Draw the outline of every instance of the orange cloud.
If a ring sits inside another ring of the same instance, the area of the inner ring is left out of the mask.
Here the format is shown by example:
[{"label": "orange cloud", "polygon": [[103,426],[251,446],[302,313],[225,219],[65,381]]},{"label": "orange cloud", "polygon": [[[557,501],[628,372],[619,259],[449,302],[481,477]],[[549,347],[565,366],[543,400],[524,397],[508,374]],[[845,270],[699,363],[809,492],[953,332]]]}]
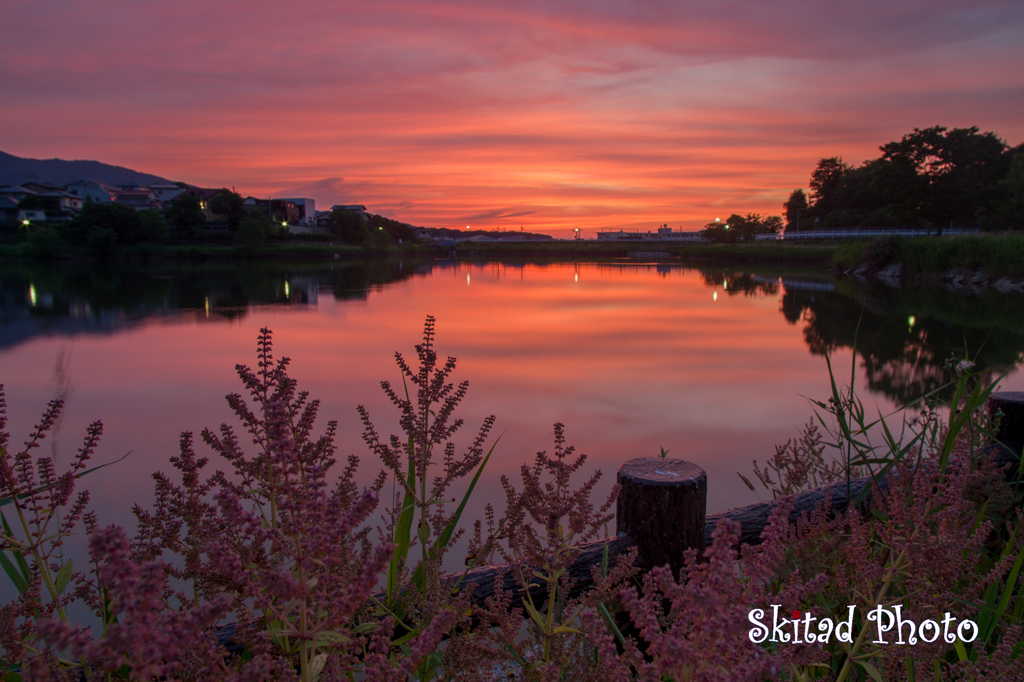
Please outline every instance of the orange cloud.
[{"label": "orange cloud", "polygon": [[877,146],[921,125],[980,126],[1017,143],[1024,137],[1021,33],[1024,11],[1020,3],[955,1],[834,5],[794,3],[594,3],[344,2],[149,3],[101,0],[87,3],[53,1],[1,9],[7,36],[0,50],[4,103],[0,116],[0,149],[21,156],[97,159],[199,184],[226,185],[257,195],[308,193],[321,205],[355,202],[414,225],[516,227],[566,235],[575,227],[670,224],[692,229],[725,212],[778,213],[790,190],[803,186],[818,157],[839,155],[854,163],[878,155]]}]

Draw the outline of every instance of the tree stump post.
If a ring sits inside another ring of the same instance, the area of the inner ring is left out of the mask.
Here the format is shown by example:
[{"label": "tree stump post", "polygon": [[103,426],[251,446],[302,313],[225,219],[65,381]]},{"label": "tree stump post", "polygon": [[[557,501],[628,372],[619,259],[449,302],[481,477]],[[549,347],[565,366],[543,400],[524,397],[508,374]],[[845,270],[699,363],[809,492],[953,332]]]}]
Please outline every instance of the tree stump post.
[{"label": "tree stump post", "polygon": [[702,553],[705,547],[705,526],[707,491],[707,476],[703,469],[695,464],[677,459],[650,457],[630,460],[618,468],[617,479],[620,489],[617,501],[617,534],[629,536],[636,542],[645,563],[651,566],[669,565],[677,578],[682,567],[685,550],[693,547]]},{"label": "tree stump post", "polygon": [[993,418],[999,410],[1003,415],[996,437],[997,440],[1009,447],[1014,454],[1019,456],[1024,445],[1024,392],[1010,392],[993,392],[987,401],[988,415]]}]

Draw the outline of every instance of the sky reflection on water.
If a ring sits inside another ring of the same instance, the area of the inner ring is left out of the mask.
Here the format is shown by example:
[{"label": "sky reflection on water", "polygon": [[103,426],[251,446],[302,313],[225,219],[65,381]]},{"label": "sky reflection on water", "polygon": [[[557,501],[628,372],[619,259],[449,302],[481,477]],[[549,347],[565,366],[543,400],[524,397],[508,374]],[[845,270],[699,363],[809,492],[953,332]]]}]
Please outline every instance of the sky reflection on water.
[{"label": "sky reflection on water", "polygon": [[[467,514],[475,518],[486,502],[503,502],[499,476],[518,478],[517,469],[551,444],[552,423],[564,422],[568,441],[605,473],[605,495],[619,465],[632,457],[656,455],[661,447],[708,470],[710,512],[758,501],[734,472],[749,473],[752,458],[762,462],[812,414],[805,397],[825,397],[829,378],[821,350],[832,349],[834,366],[848,377],[853,330],[862,325],[858,344],[876,354],[858,362],[858,384],[877,387],[864,401],[887,410],[907,387],[929,386],[944,358],[966,338],[984,340],[994,363],[1012,361],[1024,346],[1011,298],[953,301],[903,292],[851,291],[821,275],[623,263],[475,264],[442,262],[360,266],[271,266],[65,273],[28,269],[2,278],[4,305],[0,328],[0,382],[5,384],[12,441],[20,444],[54,392],[54,361],[63,354],[72,388],[66,414],[53,445],[65,461],[71,458],[88,422],[101,417],[106,428],[97,460],[106,462],[132,450],[128,460],[91,476],[86,482],[102,522],[130,523],[130,505],[152,503],[152,471],[169,469],[181,432],[235,422],[222,396],[241,390],[234,363],[255,364],[255,339],[261,326],[273,329],[275,355],[292,357],[291,374],[321,404],[320,429],[331,419],[339,420],[338,455],[362,455],[361,478],[368,482],[380,467],[367,459],[355,406],[365,404],[381,432],[397,431],[397,414],[378,387],[381,380],[400,381],[392,353],[401,351],[412,363],[426,314],[437,317],[437,351],[459,358],[454,380],[471,382],[461,414],[467,422],[457,442],[468,443],[482,419],[493,412],[501,442]],[[1024,388],[1019,372],[1003,383],[1009,391]],[[920,311],[909,325],[905,307],[914,304]],[[993,318],[965,326],[972,313]]]}]

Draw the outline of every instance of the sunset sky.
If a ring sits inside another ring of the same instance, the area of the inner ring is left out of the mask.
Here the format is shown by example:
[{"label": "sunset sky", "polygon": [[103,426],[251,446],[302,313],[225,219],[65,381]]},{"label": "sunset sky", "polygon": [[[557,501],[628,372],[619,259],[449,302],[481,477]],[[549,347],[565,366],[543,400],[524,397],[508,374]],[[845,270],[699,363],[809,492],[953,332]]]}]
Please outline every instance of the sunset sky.
[{"label": "sunset sky", "polygon": [[563,0],[502,2],[337,2],[92,0],[19,2],[0,0],[0,151],[31,158],[94,159],[204,186],[235,186],[242,194],[313,197],[321,209],[336,203],[362,203],[371,211],[418,225],[532,230],[563,236],[579,225],[589,237],[601,227],[630,226],[651,229],[663,223],[689,230],[732,212],[778,213],[792,188],[803,187],[818,158],[837,155],[857,165],[915,127],[976,125],[1015,145],[1024,142],[1024,2],[962,0],[836,2]]}]

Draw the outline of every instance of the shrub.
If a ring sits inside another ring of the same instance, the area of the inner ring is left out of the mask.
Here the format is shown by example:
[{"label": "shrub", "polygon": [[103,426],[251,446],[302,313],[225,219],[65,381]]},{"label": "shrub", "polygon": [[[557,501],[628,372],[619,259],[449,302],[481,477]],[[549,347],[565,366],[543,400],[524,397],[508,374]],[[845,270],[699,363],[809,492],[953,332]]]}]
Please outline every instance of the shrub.
[{"label": "shrub", "polygon": [[898,236],[883,236],[873,240],[864,246],[862,253],[862,262],[869,272],[878,272],[894,262],[899,261],[903,240]]}]

